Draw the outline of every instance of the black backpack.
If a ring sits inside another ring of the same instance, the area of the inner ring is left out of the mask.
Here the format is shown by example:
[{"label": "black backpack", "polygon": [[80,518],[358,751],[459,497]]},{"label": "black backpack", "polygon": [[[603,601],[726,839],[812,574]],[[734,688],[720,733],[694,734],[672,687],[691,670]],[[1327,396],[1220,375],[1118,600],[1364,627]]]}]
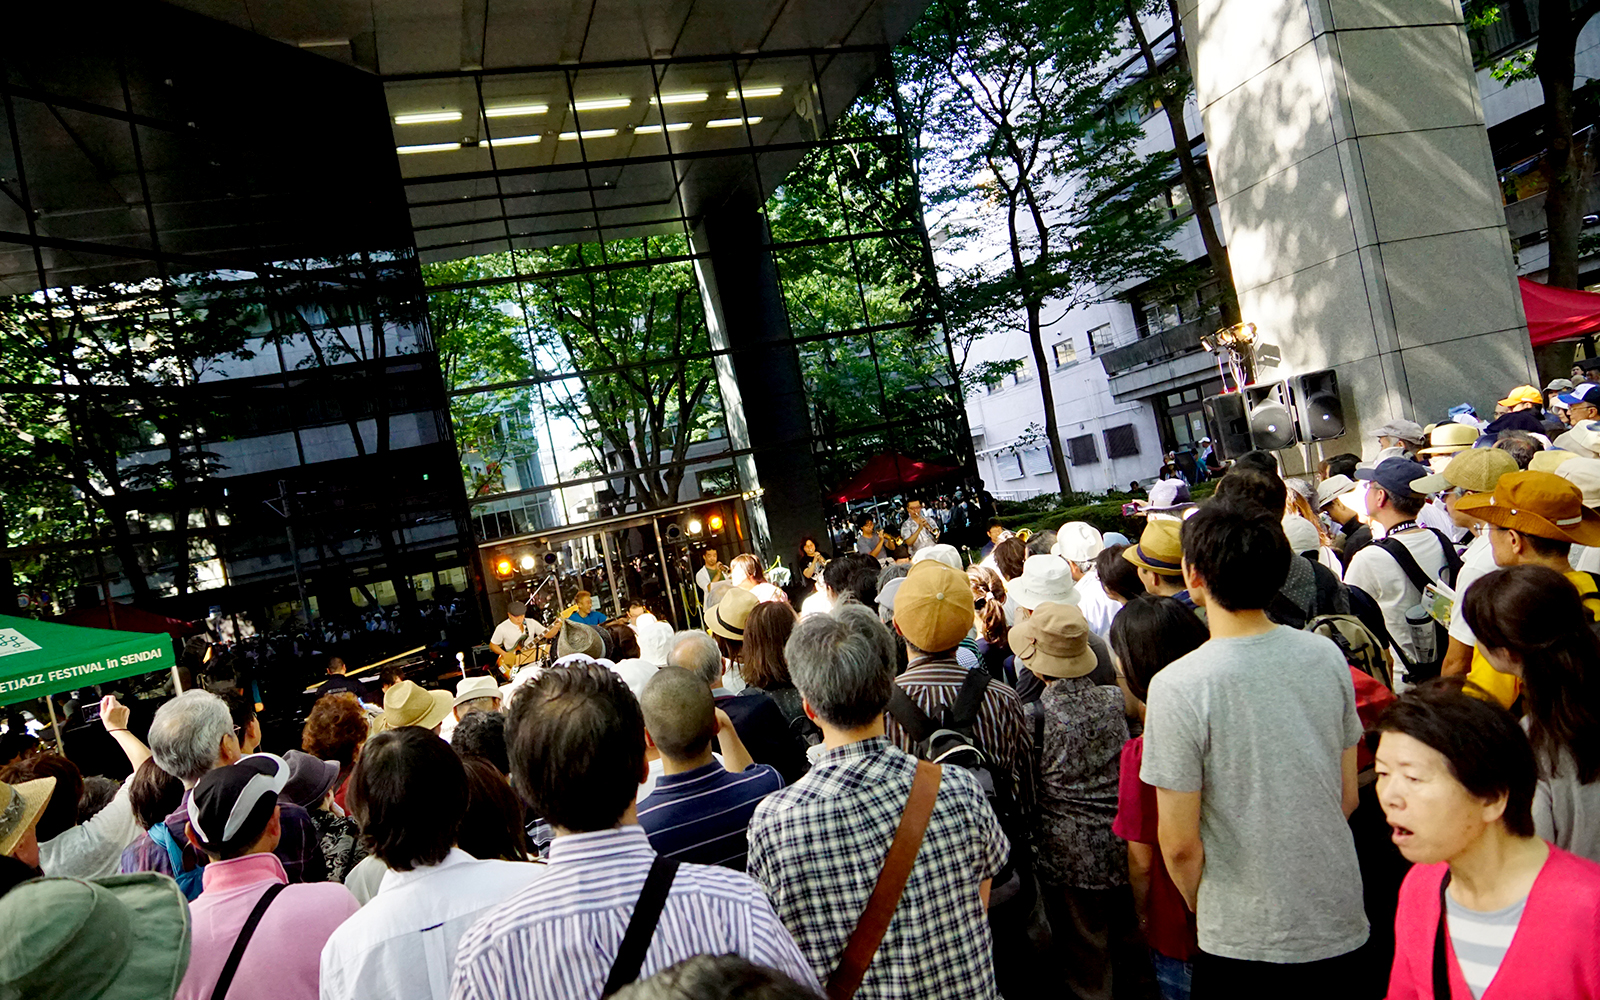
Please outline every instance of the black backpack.
[{"label": "black backpack", "polygon": [[995,894],[1010,881],[1016,862],[1026,859],[1030,850],[1031,839],[1021,816],[1012,782],[980,748],[974,730],[985,693],[992,679],[986,668],[969,669],[954,703],[943,708],[937,721],[931,718],[896,684],[887,710],[912,740],[915,756],[933,763],[962,767],[974,775],[1013,846],[1010,859],[992,881]]},{"label": "black backpack", "polygon": [[[1421,568],[1403,542],[1392,536],[1373,542],[1392,557],[1419,592],[1424,592],[1430,583],[1442,582],[1453,589],[1462,563],[1453,543],[1439,529],[1427,528],[1438,541],[1444,555],[1445,563],[1441,570],[1441,578],[1437,581],[1429,577]],[[1435,651],[1432,658],[1424,662],[1414,662],[1406,656],[1398,641],[1394,641],[1394,650],[1404,663],[1407,682],[1414,684],[1439,676],[1442,663],[1448,649],[1449,640],[1448,627],[1434,620]]]}]

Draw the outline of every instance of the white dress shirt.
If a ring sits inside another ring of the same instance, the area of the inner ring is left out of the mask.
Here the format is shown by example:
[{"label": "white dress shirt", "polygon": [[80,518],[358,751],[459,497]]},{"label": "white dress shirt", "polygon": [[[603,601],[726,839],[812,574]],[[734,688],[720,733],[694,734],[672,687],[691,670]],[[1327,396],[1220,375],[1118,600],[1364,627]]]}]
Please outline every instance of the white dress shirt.
[{"label": "white dress shirt", "polygon": [[118,873],[122,851],[135,842],[143,832],[133,813],[129,796],[129,782],[125,780],[109,804],[88,820],[73,826],[47,841],[39,843],[40,869],[48,876],[95,878]]},{"label": "white dress shirt", "polygon": [[1102,638],[1108,639],[1112,621],[1123,606],[1110,598],[1105,592],[1098,578],[1097,571],[1091,567],[1076,583],[1076,588],[1080,598],[1079,607],[1084,615],[1090,630]]},{"label": "white dress shirt", "polygon": [[447,1000],[458,941],[471,925],[546,873],[544,864],[476,859],[455,847],[440,864],[405,872],[385,870],[377,895],[335,931],[321,952],[320,1000]]}]

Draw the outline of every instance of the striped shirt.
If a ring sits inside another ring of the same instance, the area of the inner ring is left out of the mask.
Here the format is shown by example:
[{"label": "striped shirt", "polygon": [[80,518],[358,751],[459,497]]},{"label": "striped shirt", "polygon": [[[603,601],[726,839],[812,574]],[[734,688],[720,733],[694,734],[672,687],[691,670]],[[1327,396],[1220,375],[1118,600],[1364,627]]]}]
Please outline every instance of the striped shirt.
[{"label": "striped shirt", "polygon": [[775,767],[756,763],[735,775],[714,759],[703,766],[681,773],[661,776],[652,794],[638,804],[638,821],[647,833],[651,847],[664,856],[698,864],[719,865],[745,871],[747,848],[746,835],[749,819],[760,799],[785,786]]},{"label": "striped shirt", "polygon": [[[1011,778],[1013,795],[1025,815],[1032,816],[1034,799],[1033,739],[1020,700],[1012,687],[1000,681],[992,681],[985,691],[974,727],[978,748],[991,758],[1000,771]],[[896,678],[896,683],[924,713],[937,722],[944,707],[953,707],[969,671],[955,660],[926,657],[911,661],[908,669]],[[915,753],[916,749],[910,737],[892,716],[886,716],[886,734],[890,742],[909,753]]]},{"label": "striped shirt", "polygon": [[[452,1000],[564,1000],[599,997],[656,852],[652,850],[641,826],[629,825],[616,829],[560,836],[552,844],[545,876],[506,901],[495,913],[472,926],[460,940],[451,992]],[[746,875],[714,867],[686,864],[679,868],[640,972],[640,979],[694,955],[733,953],[782,972],[820,994],[819,984],[758,884]]]},{"label": "striped shirt", "polygon": [[1468,909],[1445,892],[1448,916],[1447,924],[1453,949],[1462,974],[1474,997],[1481,997],[1495,976],[1508,950],[1522,917],[1527,900],[1523,899],[1508,907],[1493,912],[1481,912]]}]

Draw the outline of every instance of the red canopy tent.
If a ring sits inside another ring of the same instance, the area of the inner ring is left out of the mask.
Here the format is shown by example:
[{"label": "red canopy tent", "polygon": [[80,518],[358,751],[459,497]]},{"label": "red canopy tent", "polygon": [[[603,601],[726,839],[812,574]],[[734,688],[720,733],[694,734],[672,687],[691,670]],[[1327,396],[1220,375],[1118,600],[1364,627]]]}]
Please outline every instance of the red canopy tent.
[{"label": "red canopy tent", "polygon": [[833,500],[841,503],[869,498],[878,494],[933,481],[960,472],[959,468],[917,461],[895,453],[883,453],[872,458],[852,480],[833,496]]},{"label": "red canopy tent", "polygon": [[1532,344],[1536,347],[1600,331],[1600,294],[1579,290],[1548,286],[1519,277],[1519,282]]},{"label": "red canopy tent", "polygon": [[121,631],[147,633],[166,633],[179,640],[204,631],[204,624],[172,618],[120,603],[115,607],[116,625],[111,624],[110,613],[105,605],[99,604],[75,609],[62,616],[59,621],[68,625],[101,628],[113,628]]}]

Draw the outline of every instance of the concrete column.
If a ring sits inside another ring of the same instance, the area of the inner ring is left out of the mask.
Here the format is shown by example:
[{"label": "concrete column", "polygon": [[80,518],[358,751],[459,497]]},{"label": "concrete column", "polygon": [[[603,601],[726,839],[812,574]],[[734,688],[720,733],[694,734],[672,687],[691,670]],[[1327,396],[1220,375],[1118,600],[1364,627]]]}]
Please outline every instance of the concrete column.
[{"label": "concrete column", "polygon": [[1425,423],[1442,418],[1449,406],[1470,401],[1486,416],[1501,392],[1536,378],[1506,225],[1458,0],[1181,0],[1224,231],[1244,318],[1258,325],[1258,382],[1329,367],[1337,369],[1352,431],[1324,451],[1360,451],[1359,428],[1402,417]]},{"label": "concrete column", "polygon": [[713,348],[732,352],[716,357],[719,386],[733,444],[754,450],[738,460],[740,476],[747,488],[757,485],[765,491],[761,501],[749,503],[753,536],[768,563],[776,553],[792,568],[801,537],[826,538],[820,483],[812,453],[810,410],[799,361],[768,241],[765,221],[751,198],[735,196],[725,205],[707,214],[691,235],[695,251],[709,253],[709,259],[696,262]]}]

